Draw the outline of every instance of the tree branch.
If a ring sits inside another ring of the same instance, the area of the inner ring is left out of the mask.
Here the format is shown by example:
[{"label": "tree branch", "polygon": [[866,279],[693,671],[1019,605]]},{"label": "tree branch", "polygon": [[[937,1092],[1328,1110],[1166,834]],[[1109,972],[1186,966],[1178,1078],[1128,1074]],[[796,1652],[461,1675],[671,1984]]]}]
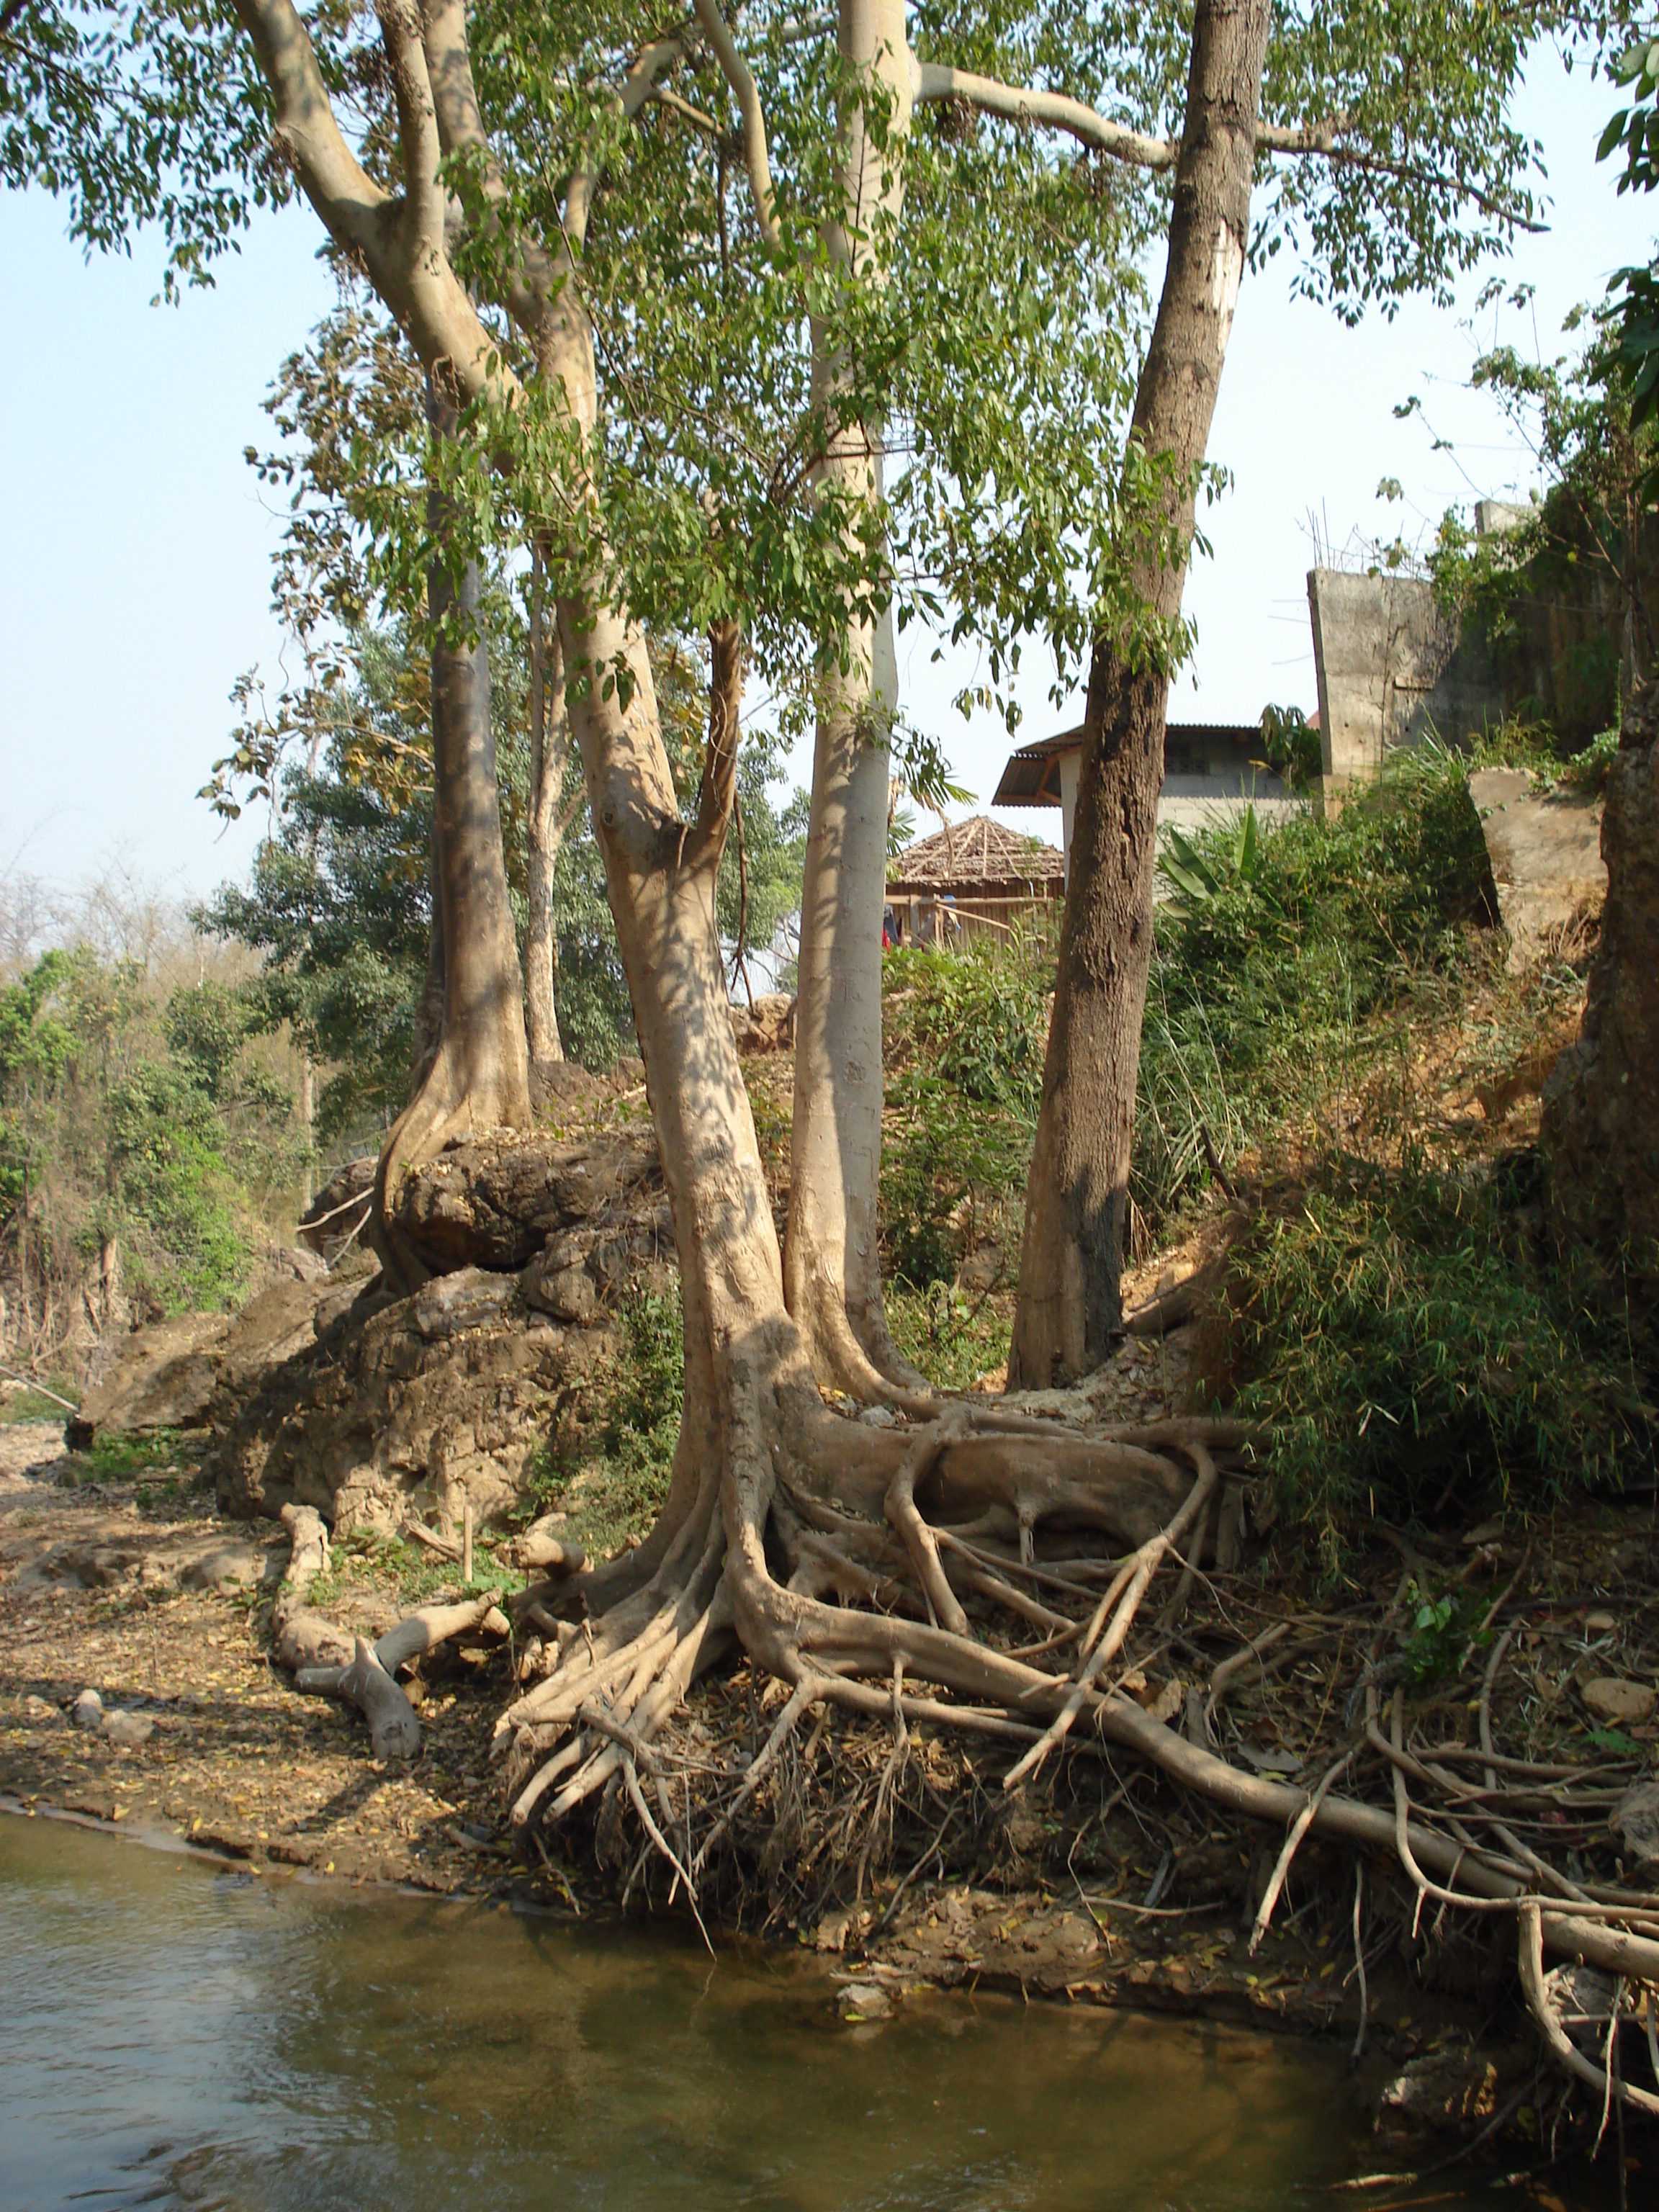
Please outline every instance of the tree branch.
[{"label": "tree branch", "polygon": [[711,666],[708,729],[696,821],[683,849],[683,858],[690,866],[711,857],[717,861],[723,847],[736,796],[743,664],[743,634],[739,623],[730,619],[710,627]]},{"label": "tree branch", "polygon": [[[498,210],[507,194],[499,163],[489,143],[470,63],[464,0],[428,0],[423,16],[423,41],[441,139],[446,154],[465,151],[481,154],[483,190],[492,211],[492,226],[499,229]],[[562,276],[556,262],[538,239],[520,235],[514,240],[518,260],[507,277],[502,302],[518,324],[532,336],[541,314],[557,290]]]},{"label": "tree branch", "polygon": [[412,188],[409,198],[392,198],[370,179],[354,156],[337,124],[306,26],[289,0],[235,0],[236,10],[276,107],[275,137],[331,236],[364,270],[381,299],[403,324],[428,370],[444,362],[463,401],[479,396],[487,387],[510,399],[519,386],[447,260],[443,239],[444,198],[438,173],[440,144],[429,77],[412,21],[398,0],[386,0],[381,29],[396,76],[404,166]]},{"label": "tree branch", "polygon": [[775,251],[781,243],[781,232],[776,218],[765,119],[753,75],[736,45],[720,12],[719,0],[696,0],[696,12],[739,106],[744,157],[759,227],[765,244]]},{"label": "tree branch", "polygon": [[917,103],[958,99],[981,111],[1012,121],[1035,123],[1065,131],[1088,147],[1129,164],[1157,172],[1174,167],[1179,150],[1179,142],[1152,137],[1108,119],[1083,102],[1056,93],[1008,86],[995,80],[939,64],[913,62],[913,98]]},{"label": "tree branch", "polygon": [[[1157,172],[1174,167],[1180,142],[1154,137],[1109,120],[1083,102],[1056,93],[1013,86],[941,64],[913,62],[913,99],[917,102],[960,100],[988,114],[1064,131],[1088,147],[1127,164]],[[1417,163],[1395,160],[1340,141],[1355,125],[1352,114],[1342,111],[1316,124],[1297,125],[1258,123],[1255,138],[1257,151],[1288,156],[1322,158],[1371,173],[1439,186],[1470,202],[1495,218],[1518,229],[1540,234],[1548,227],[1522,216],[1466,180]]]},{"label": "tree branch", "polygon": [[306,27],[289,0],[236,0],[237,14],[252,43],[260,70],[273,95],[276,109],[275,136],[318,214],[337,242],[373,265],[384,255],[388,197],[357,162],[339,128]]},{"label": "tree branch", "polygon": [[376,0],[376,14],[392,70],[404,186],[404,223],[414,235],[408,240],[441,258],[445,234],[446,196],[440,174],[442,148],[418,12],[413,0]]}]

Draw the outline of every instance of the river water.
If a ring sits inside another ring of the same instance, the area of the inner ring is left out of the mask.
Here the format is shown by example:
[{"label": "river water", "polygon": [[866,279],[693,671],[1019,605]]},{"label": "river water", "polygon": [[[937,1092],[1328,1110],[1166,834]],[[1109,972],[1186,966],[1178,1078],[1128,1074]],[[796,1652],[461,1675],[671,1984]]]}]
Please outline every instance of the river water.
[{"label": "river water", "polygon": [[[956,1996],[915,1999],[881,2024],[842,2026],[816,1964],[748,1946],[712,1961],[674,1927],[630,1932],[489,1908],[218,1870],[198,1859],[124,1845],[57,1821],[0,1818],[0,2206],[6,2212],[160,2205],[253,2212],[1267,2212],[1373,2203],[1328,2187],[1380,2162],[1338,2051],[1105,2012]],[[1534,2200],[1475,2177],[1425,2185],[1421,2202],[1498,2211]]]}]

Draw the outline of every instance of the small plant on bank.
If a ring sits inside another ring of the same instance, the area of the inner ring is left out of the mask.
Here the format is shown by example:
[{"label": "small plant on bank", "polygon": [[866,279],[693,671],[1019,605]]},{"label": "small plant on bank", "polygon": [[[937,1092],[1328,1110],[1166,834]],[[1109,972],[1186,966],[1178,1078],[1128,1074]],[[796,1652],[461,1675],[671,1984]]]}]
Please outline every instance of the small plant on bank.
[{"label": "small plant on bank", "polygon": [[134,1433],[98,1432],[86,1453],[94,1475],[105,1478],[116,1477],[153,1469],[173,1469],[186,1456],[187,1447],[179,1431],[162,1429],[149,1432]]}]

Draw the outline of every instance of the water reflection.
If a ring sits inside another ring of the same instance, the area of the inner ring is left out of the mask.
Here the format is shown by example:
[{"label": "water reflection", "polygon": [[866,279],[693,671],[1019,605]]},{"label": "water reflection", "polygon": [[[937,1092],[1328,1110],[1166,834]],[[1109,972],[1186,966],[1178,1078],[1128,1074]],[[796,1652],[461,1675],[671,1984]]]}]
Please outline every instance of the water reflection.
[{"label": "water reflection", "polygon": [[619,1934],[465,1906],[229,1875],[40,1820],[0,1820],[0,1959],[4,1960],[4,2033],[0,2038],[0,2207],[224,2207],[224,2212],[440,2212],[485,2206],[854,2212],[1243,2212],[1312,2203],[1368,2160],[1362,2112],[1336,2053],[1116,2015],[957,1999],[919,2000],[884,2024],[848,2030],[832,2016],[822,1978],[802,1961],[751,1952],[712,1965],[671,1931]]}]

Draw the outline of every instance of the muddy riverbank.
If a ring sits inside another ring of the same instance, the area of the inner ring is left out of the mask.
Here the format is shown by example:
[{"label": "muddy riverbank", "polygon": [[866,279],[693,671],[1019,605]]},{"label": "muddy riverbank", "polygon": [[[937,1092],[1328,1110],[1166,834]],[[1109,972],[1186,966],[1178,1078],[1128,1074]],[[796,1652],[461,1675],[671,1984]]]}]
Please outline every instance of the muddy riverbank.
[{"label": "muddy riverbank", "polygon": [[[299,1692],[270,1660],[270,1613],[289,1543],[280,1523],[221,1518],[188,1460],[123,1471],[66,1453],[54,1427],[18,1423],[0,1431],[0,1788],[21,1809],[61,1809],[108,1827],[209,1849],[253,1872],[290,1870],[604,1920],[614,1917],[627,1869],[606,1863],[602,1838],[579,1833],[557,1861],[514,1838],[489,1749],[496,1717],[512,1693],[513,1650],[443,1652],[415,1685],[424,1745],[414,1765],[376,1761],[355,1711]],[[930,1852],[905,1832],[866,1869],[856,1826],[841,1859],[793,1833],[776,1800],[744,1844],[754,1866],[771,1845],[794,1855],[768,1896],[715,1890],[704,1901],[714,1937],[741,1923],[813,1959],[849,2024],[878,2021],[950,1990],[1306,2033],[1346,2051],[1354,2045],[1363,2006],[1349,1914],[1349,1860],[1315,1840],[1305,1846],[1274,1927],[1252,1954],[1249,1924],[1280,1838],[1223,1824],[1142,1771],[1085,1759],[1007,1808],[957,1749],[921,1731],[912,1748],[917,1790],[945,1809]],[[1507,2109],[1511,2124],[1549,2093],[1530,2034],[1516,2019],[1499,1946],[1401,1944],[1399,1926],[1379,1908],[1363,1943],[1374,2121],[1396,2149],[1433,2124],[1474,2134]],[[1272,1686],[1264,1663],[1246,1729],[1263,1771],[1302,1771],[1323,1719],[1311,1684]],[[880,1732],[848,1723],[803,1753],[820,1824],[848,1809],[885,1754]],[[365,1540],[342,1561],[331,1610],[374,1634],[410,1601],[402,1555]],[[1585,1670],[1585,1600],[1565,1589],[1577,1573],[1571,1533],[1559,1530],[1553,1577],[1566,1600],[1527,1632],[1573,1700]],[[744,1671],[701,1690],[687,1725],[701,1736],[762,1740],[769,1718]],[[1650,1554],[1650,1510],[1631,1509],[1622,1551],[1601,1516],[1583,1544],[1615,1576]],[[1646,1596],[1610,1597],[1627,1638],[1650,1620]],[[635,1887],[630,1917],[663,1909],[663,1884]]]}]

